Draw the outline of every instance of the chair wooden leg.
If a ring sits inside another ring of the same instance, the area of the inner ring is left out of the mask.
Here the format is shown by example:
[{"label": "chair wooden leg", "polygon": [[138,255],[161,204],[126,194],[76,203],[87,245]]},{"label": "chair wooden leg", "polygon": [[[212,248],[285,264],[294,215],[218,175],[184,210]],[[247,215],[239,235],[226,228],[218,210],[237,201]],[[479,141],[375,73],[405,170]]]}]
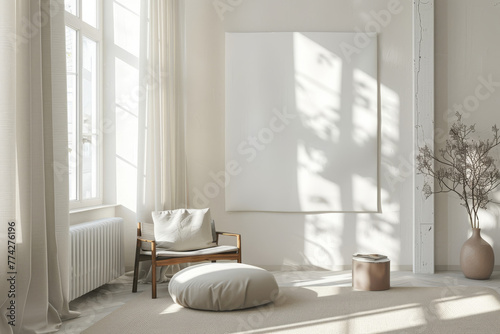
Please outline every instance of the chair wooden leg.
[{"label": "chair wooden leg", "polygon": [[242,251],[241,242],[241,235],[238,235],[237,238],[238,257],[237,263],[241,263],[241,255]]},{"label": "chair wooden leg", "polygon": [[152,273],[152,298],[155,299],[157,298],[157,294],[156,287],[157,289],[156,274],[156,248],[154,244],[152,246],[152,262],[151,260],[152,269],[151,267]]},{"label": "chair wooden leg", "polygon": [[153,266],[153,264],[151,269],[152,271],[152,299],[156,299],[157,298],[156,287],[156,266]]},{"label": "chair wooden leg", "polygon": [[137,292],[138,277],[139,265],[140,251],[141,245],[141,241],[137,240],[136,250],[135,259],[134,269],[133,284],[132,292]]}]

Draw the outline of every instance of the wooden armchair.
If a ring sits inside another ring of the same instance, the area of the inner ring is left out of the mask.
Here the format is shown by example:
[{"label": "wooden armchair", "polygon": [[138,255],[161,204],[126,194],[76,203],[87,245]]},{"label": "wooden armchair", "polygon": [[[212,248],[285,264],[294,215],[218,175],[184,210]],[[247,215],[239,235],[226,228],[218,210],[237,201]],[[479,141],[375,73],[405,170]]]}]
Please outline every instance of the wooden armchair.
[{"label": "wooden armchair", "polygon": [[[142,224],[138,222],[134,272],[132,292],[137,292],[138,274],[140,261],[151,260],[152,269],[152,299],[156,298],[156,267],[192,262],[210,261],[215,262],[218,260],[235,260],[241,264],[241,234],[225,232],[216,232],[216,246],[197,250],[187,251],[171,251],[157,247],[155,240],[143,237]],[[237,245],[235,246],[219,245],[219,236],[227,236],[236,237]],[[151,250],[148,250],[149,247],[144,247],[143,243],[149,244]]]}]

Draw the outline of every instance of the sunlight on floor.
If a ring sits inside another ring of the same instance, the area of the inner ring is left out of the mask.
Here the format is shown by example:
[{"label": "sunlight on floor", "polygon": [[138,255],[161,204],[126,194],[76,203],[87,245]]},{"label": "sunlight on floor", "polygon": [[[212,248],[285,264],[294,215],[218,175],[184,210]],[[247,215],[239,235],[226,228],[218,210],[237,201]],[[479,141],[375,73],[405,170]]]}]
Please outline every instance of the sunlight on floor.
[{"label": "sunlight on floor", "polygon": [[[458,296],[445,299],[437,300],[435,306],[436,312],[440,319],[445,320],[450,320],[474,316],[486,313],[500,311],[500,301],[492,295],[479,295],[472,297],[465,297]],[[471,308],[469,305],[474,305],[477,307]]]},{"label": "sunlight on floor", "polygon": [[[321,308],[313,312],[327,312],[321,319],[292,319],[289,324],[272,324],[262,329],[254,329],[253,333],[304,333],[319,332],[323,329],[333,326],[341,332],[363,332],[355,323],[355,319],[362,319],[372,325],[372,319],[379,317],[386,327],[395,328],[394,332],[416,332],[423,333],[440,324],[445,327],[457,322],[466,326],[470,319],[477,319],[497,314],[500,310],[500,300],[489,294],[475,294],[470,292],[470,288],[479,287],[490,288],[500,293],[500,272],[494,272],[491,280],[479,281],[466,279],[461,272],[439,272],[433,275],[418,274],[402,271],[391,272],[391,289],[387,292],[395,294],[400,289],[410,289],[416,286],[433,287],[447,287],[426,306],[415,301],[404,300],[397,306],[389,301],[375,308],[365,304],[372,302],[371,298],[358,298],[351,312],[341,312],[345,307],[337,313],[329,307],[335,307],[336,296],[331,296],[338,288],[351,286],[351,271],[277,271],[273,272],[280,287],[307,287],[307,291],[313,286],[329,286],[330,294],[317,289],[318,297],[315,302],[326,301]],[[125,275],[102,287],[71,302],[70,308],[81,313],[81,317],[64,322],[59,334],[72,334],[83,331],[127,303],[137,304],[140,293],[135,294],[131,293],[133,274],[130,272]],[[181,306],[160,303],[156,315],[161,318],[180,316]],[[150,298],[150,284],[140,284],[138,290],[146,293],[148,305],[154,305]],[[494,333],[490,327],[495,325],[486,323],[484,332]],[[392,324],[398,318],[403,318],[404,324]],[[160,288],[167,294],[166,286],[160,284]],[[366,331],[376,332],[374,327]],[[271,319],[276,319],[277,313]],[[412,316],[407,315],[411,312]]]},{"label": "sunlight on floor", "polygon": [[310,278],[306,280],[297,279],[293,280],[292,286],[301,287],[305,286],[318,285],[331,285],[329,284],[340,286],[351,286],[351,274],[332,275],[324,277],[319,279],[315,279],[311,280]]},{"label": "sunlight on floor", "polygon": [[307,321],[303,321],[290,324],[268,327],[262,330],[258,329],[251,332],[254,333],[281,333],[296,332],[297,328],[302,328],[308,332],[312,332],[319,331],[323,332],[326,328],[331,329],[332,324],[337,332],[350,333],[357,333],[366,332],[364,326],[358,328],[356,324],[361,322],[366,323],[372,322],[374,325],[380,322],[380,313],[390,314],[390,319],[404,319],[400,322],[396,321],[385,321],[384,331],[403,331],[408,328],[426,325],[425,315],[419,304],[408,304],[395,307],[389,307],[372,311],[359,312],[346,315],[325,318]]},{"label": "sunlight on floor", "polygon": [[183,307],[177,304],[173,304],[169,306],[164,310],[159,314],[170,314],[175,313],[181,310]]}]

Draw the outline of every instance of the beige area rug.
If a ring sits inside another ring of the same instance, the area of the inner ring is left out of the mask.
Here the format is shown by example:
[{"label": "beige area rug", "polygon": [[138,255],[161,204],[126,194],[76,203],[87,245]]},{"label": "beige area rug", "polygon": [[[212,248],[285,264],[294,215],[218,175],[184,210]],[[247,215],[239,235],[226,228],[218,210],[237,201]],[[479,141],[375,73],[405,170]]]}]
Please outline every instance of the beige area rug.
[{"label": "beige area rug", "polygon": [[273,304],[240,311],[222,312],[201,311],[184,308],[173,303],[166,289],[159,290],[159,299],[151,299],[150,291],[143,292],[122,307],[92,326],[83,333],[93,334],[106,333],[171,333],[175,334],[216,333],[380,333],[500,333],[500,295],[492,289],[471,287],[396,287],[386,291],[374,292],[354,291],[348,287],[282,287],[278,298]]}]

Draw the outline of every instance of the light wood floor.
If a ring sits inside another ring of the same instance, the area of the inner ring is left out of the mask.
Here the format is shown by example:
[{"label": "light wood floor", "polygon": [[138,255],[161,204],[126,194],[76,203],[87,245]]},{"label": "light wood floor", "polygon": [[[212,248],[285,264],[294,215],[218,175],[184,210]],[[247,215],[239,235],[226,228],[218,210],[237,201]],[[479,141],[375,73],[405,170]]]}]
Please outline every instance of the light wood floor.
[{"label": "light wood floor", "polygon": [[[59,333],[72,334],[78,334],[107,315],[119,308],[136,295],[131,293],[132,285],[132,273],[130,272],[121,277],[71,302],[70,308],[81,313],[79,318],[64,322]],[[481,281],[466,279],[462,273],[453,271],[441,272],[431,275],[400,271],[393,271],[391,275],[391,286],[426,286],[430,287],[445,286],[452,288],[458,286],[475,286],[490,287],[500,293],[500,272],[494,272],[490,280]],[[273,273],[280,286],[317,286],[326,285],[351,286],[351,271],[334,272],[330,271],[278,271]],[[151,287],[149,284],[139,284],[138,293],[142,291],[150,291]]]}]

